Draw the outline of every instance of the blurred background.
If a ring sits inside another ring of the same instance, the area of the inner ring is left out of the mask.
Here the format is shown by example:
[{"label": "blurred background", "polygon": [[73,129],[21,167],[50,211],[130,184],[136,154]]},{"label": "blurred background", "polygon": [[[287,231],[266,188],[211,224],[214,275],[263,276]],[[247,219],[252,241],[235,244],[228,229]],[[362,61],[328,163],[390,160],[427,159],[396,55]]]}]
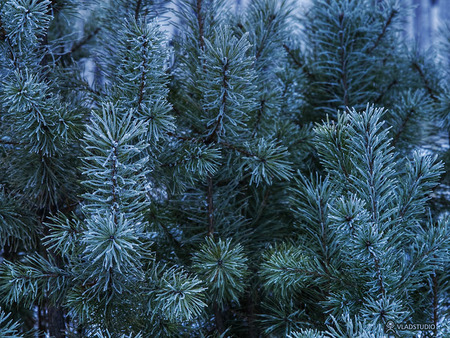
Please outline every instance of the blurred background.
[{"label": "blurred background", "polygon": [[409,19],[406,31],[410,38],[414,37],[418,44],[419,48],[423,49],[427,49],[438,43],[441,29],[446,25],[450,25],[450,0],[401,0],[400,2],[405,4],[405,6],[414,6],[413,14]]}]

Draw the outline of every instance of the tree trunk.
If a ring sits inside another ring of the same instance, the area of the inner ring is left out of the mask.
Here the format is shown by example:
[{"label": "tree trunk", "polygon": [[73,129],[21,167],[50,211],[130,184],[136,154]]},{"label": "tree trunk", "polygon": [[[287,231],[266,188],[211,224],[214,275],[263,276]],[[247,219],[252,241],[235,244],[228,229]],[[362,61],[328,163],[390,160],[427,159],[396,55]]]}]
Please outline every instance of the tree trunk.
[{"label": "tree trunk", "polygon": [[48,329],[51,337],[58,338],[64,338],[65,336],[65,327],[64,312],[62,308],[49,305],[47,310],[48,322]]}]

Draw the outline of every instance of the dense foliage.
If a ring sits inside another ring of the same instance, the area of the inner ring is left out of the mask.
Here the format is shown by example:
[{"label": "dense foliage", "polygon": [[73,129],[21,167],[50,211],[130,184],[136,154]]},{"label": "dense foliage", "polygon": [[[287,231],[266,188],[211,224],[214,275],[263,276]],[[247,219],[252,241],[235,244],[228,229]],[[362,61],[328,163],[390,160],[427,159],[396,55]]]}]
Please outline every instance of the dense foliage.
[{"label": "dense foliage", "polygon": [[[395,1],[313,0],[310,9],[297,14],[295,3],[287,0],[254,0],[238,14],[227,0],[119,0],[115,1],[37,0],[0,0],[0,272],[0,337],[48,335],[56,337],[383,337],[387,323],[431,323],[434,328],[424,333],[437,338],[449,336],[449,221],[445,188],[446,156],[436,147],[424,147],[450,128],[450,74],[439,70],[439,60],[414,49],[402,38],[403,20],[409,12]],[[396,333],[411,337],[415,332],[405,329]],[[448,44],[440,53],[450,55]]]}]

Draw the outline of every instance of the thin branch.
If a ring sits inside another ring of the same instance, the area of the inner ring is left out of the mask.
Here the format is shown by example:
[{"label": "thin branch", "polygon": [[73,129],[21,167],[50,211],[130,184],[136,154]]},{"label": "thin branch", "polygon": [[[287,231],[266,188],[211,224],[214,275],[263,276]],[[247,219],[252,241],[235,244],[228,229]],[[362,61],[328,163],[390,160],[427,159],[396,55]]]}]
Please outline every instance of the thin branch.
[{"label": "thin branch", "polygon": [[180,110],[173,104],[172,107],[172,109],[176,115],[181,116],[182,114]]},{"label": "thin branch", "polygon": [[218,118],[217,122],[214,128],[214,129],[207,139],[206,142],[208,144],[213,141],[217,134],[222,123],[223,117],[225,113],[227,107],[228,93],[228,78],[227,73],[229,65],[228,59],[226,57],[225,59],[225,64],[223,65],[222,74],[222,86],[224,89],[222,96],[221,105],[221,113]]},{"label": "thin branch", "polygon": [[405,269],[400,279],[399,280],[403,281],[407,281],[409,277],[415,270],[418,265],[424,261],[426,257],[435,252],[437,249],[435,246],[434,248],[423,253],[420,257],[416,258],[409,268],[410,269]]},{"label": "thin branch", "polygon": [[[230,149],[237,151],[247,156],[259,158],[258,156],[257,155],[243,149],[237,147],[225,141],[219,141],[218,144]],[[204,139],[192,137],[188,137],[174,134],[175,133],[169,132],[166,135],[177,138],[181,140],[186,141],[197,143],[207,143]],[[263,159],[260,158],[262,161]]]},{"label": "thin branch", "polygon": [[176,239],[163,222],[160,222],[159,224],[163,230],[165,234],[174,245],[175,253],[176,253],[178,257],[183,258],[183,255],[180,254],[181,246],[181,245],[180,241]]},{"label": "thin branch", "polygon": [[214,211],[213,190],[213,183],[212,176],[208,175],[207,181],[208,185],[207,197],[208,215],[208,236],[209,236],[213,237],[214,235],[215,228]]},{"label": "thin branch", "polygon": [[262,201],[258,209],[256,216],[253,221],[252,223],[254,224],[260,219],[265,208],[267,204],[267,202],[269,195],[269,189],[267,189],[266,193],[265,193]]},{"label": "thin branch", "polygon": [[47,272],[42,272],[38,277],[26,275],[19,275],[13,278],[16,279],[27,280],[31,280],[43,278],[54,278],[67,276],[67,274],[65,273]]},{"label": "thin branch", "polygon": [[113,149],[112,164],[111,180],[112,186],[112,200],[111,202],[112,208],[114,212],[113,219],[114,217],[114,224],[117,229],[118,225],[118,221],[117,216],[118,211],[117,198],[117,191],[115,190],[118,190],[117,183],[116,171],[117,169],[117,160],[118,156],[117,151],[117,147],[115,146],[114,145]]},{"label": "thin branch", "polygon": [[139,12],[141,7],[142,0],[138,0],[137,3],[135,10],[135,20],[137,21],[139,16]]},{"label": "thin branch", "polygon": [[[374,141],[366,136],[364,138],[364,144],[363,144],[365,152],[367,155],[366,163],[367,167],[366,171],[367,173],[368,193],[370,198],[371,204],[371,217],[373,222],[379,227],[379,190],[376,185],[377,185],[375,171],[376,171],[375,166],[376,156],[372,148]],[[365,124],[363,130],[364,135],[370,135],[371,129],[369,125]]]},{"label": "thin branch", "polygon": [[0,41],[2,41],[6,39],[6,32],[2,25],[1,19],[0,21]]},{"label": "thin branch", "polygon": [[324,256],[324,261],[325,265],[324,268],[327,275],[331,275],[330,274],[328,267],[330,266],[330,260],[329,253],[327,249],[328,243],[328,239],[326,225],[326,220],[327,216],[324,214],[324,210],[327,203],[328,202],[323,200],[322,196],[320,196],[318,207],[320,227],[321,233],[320,238],[321,240],[320,245],[322,249]]},{"label": "thin branch", "polygon": [[379,260],[370,248],[369,248],[371,245],[369,242],[367,245],[370,255],[373,259],[377,276],[378,284],[379,282],[379,289],[382,295],[385,296],[386,292],[386,291],[384,287],[384,281],[380,266]]},{"label": "thin branch", "polygon": [[314,75],[310,72],[302,62],[296,57],[294,53],[290,48],[290,47],[285,44],[283,44],[283,47],[286,51],[289,57],[291,58],[295,65],[302,69],[303,71],[310,80],[314,81],[315,79]]},{"label": "thin branch", "polygon": [[9,145],[26,145],[26,143],[19,142],[15,141],[8,141],[1,139],[0,140],[0,144]]},{"label": "thin branch", "polygon": [[71,54],[75,52],[79,49],[96,35],[100,31],[100,27],[97,27],[95,30],[83,38],[83,39],[76,43],[74,43],[69,52]]},{"label": "thin branch", "polygon": [[[81,204],[81,201],[76,201],[72,203],[70,203],[66,198],[67,203],[65,207],[60,209],[60,213],[61,212],[66,215],[70,214],[73,211]],[[82,232],[77,229],[71,229],[75,232]]]},{"label": "thin branch", "polygon": [[265,31],[261,44],[259,45],[255,56],[256,60],[260,60],[259,59],[265,46],[266,40],[267,40],[274,29],[272,22],[275,20],[276,16],[272,14],[269,16],[269,20],[267,24],[266,25],[267,30]]},{"label": "thin branch", "polygon": [[90,93],[96,96],[101,96],[102,94],[99,90],[95,90],[97,89],[91,87],[87,82],[83,80],[80,83],[83,87],[86,90]]},{"label": "thin branch", "polygon": [[382,30],[378,36],[377,40],[375,42],[371,48],[366,52],[369,54],[371,54],[376,47],[378,47],[379,44],[382,39],[385,35],[388,28],[391,24],[393,19],[398,13],[398,11],[394,9],[393,9],[390,14],[383,27]]},{"label": "thin branch", "polygon": [[168,167],[170,168],[178,166],[189,162],[190,160],[199,159],[202,157],[200,156],[199,156],[193,155],[195,156],[185,157],[181,160],[176,161],[172,163],[165,163],[161,164],[161,167]]},{"label": "thin branch", "polygon": [[310,276],[319,277],[323,277],[329,279],[330,276],[320,273],[316,271],[310,271],[299,268],[283,267],[282,267],[278,269],[279,271],[296,273],[298,274]]},{"label": "thin branch", "polygon": [[[346,59],[344,51],[346,49],[344,45],[344,34],[340,34],[340,50],[339,52],[340,56],[340,60],[341,72],[342,76],[341,77],[344,94],[343,100],[346,107],[349,106],[348,91],[347,74]],[[341,30],[345,30],[344,29],[343,25],[344,13],[341,13],[339,16],[339,22]]]},{"label": "thin branch", "polygon": [[374,103],[377,104],[381,102],[381,101],[384,97],[392,88],[392,87],[398,83],[397,80],[398,79],[394,79],[386,88],[383,92],[381,92],[379,96],[375,99]]},{"label": "thin branch", "polygon": [[[224,146],[224,147],[238,152],[248,157],[253,157],[261,161],[262,162],[266,162],[266,159],[261,157],[254,153],[248,151],[244,149],[238,147],[225,141],[220,140],[222,141],[217,142],[218,145]],[[183,136],[175,134],[171,132],[167,132],[168,136],[176,138],[180,140],[195,143],[200,143],[207,144],[207,140],[200,138]],[[179,164],[185,163],[187,161],[178,161],[180,162],[170,163],[165,163],[160,166],[164,167],[173,167]]]},{"label": "thin branch", "polygon": [[[146,59],[144,56],[143,61],[142,68],[141,81],[139,89],[139,96],[137,104],[137,109],[140,110],[140,106],[143,100],[144,94],[144,88],[146,72],[145,70],[146,64]],[[144,41],[143,46],[144,52],[147,46],[147,41]]]},{"label": "thin branch", "polygon": [[296,58],[293,52],[290,48],[290,47],[285,44],[283,44],[283,48],[285,49],[287,53],[291,58],[294,63],[300,68],[303,68],[303,64]]},{"label": "thin branch", "polygon": [[195,142],[204,143],[204,141],[202,139],[193,137],[188,137],[175,134],[172,132],[167,132],[167,135],[171,137],[172,137],[185,141]]},{"label": "thin branch", "polygon": [[252,137],[254,137],[256,134],[259,127],[259,125],[262,119],[263,113],[265,109],[265,103],[266,103],[265,99],[262,99],[260,104],[260,108],[258,110],[257,119],[255,123],[254,129],[252,133]]},{"label": "thin branch", "polygon": [[425,75],[422,69],[418,63],[414,61],[412,64],[413,68],[418,72],[423,82],[428,93],[432,99],[436,102],[438,101],[438,99],[434,93],[434,91],[431,87],[428,80]]},{"label": "thin branch", "polygon": [[203,37],[204,33],[204,28],[203,17],[201,16],[202,4],[202,0],[197,0],[196,7],[197,13],[196,13],[199,30],[199,43],[202,50],[204,50],[205,46]]},{"label": "thin branch", "polygon": [[436,273],[434,270],[432,278],[433,303],[433,317],[434,329],[433,331],[434,337],[437,337],[438,316],[438,294],[437,296],[438,288],[438,282]]},{"label": "thin branch", "polygon": [[219,144],[225,146],[225,147],[236,151],[249,157],[254,157],[259,159],[262,161],[264,160],[265,162],[265,159],[261,158],[255,154],[245,150],[237,147],[229,143],[224,141],[220,141]]},{"label": "thin branch", "polygon": [[399,140],[401,135],[404,131],[406,127],[407,124],[412,116],[413,112],[414,114],[414,109],[412,109],[408,111],[408,112],[405,119],[402,122],[399,129],[398,130],[392,139],[391,144],[393,146],[395,146]]},{"label": "thin branch", "polygon": [[[338,151],[338,158],[341,170],[343,172],[347,182],[351,185],[350,175],[344,163],[345,163],[344,157],[345,151],[338,137],[335,137],[334,139],[336,147],[337,147]],[[332,120],[332,124],[337,135],[338,129],[338,128],[334,123]]]}]

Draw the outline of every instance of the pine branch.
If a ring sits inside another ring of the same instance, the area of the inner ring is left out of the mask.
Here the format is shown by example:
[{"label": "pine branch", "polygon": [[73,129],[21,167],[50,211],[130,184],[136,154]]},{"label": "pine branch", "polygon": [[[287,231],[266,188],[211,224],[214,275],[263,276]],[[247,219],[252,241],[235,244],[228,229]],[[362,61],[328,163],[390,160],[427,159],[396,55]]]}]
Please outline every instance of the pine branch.
[{"label": "pine branch", "polygon": [[434,329],[433,331],[434,337],[437,337],[437,329],[439,320],[438,315],[438,283],[436,271],[434,271],[432,275],[432,282],[433,302],[433,317]]},{"label": "pine branch", "polygon": [[26,145],[26,143],[14,141],[8,141],[0,138],[0,144],[9,145]]},{"label": "pine branch", "polygon": [[[351,184],[350,175],[347,168],[346,167],[343,163],[344,163],[344,160],[342,155],[346,153],[347,152],[343,150],[342,143],[336,138],[335,137],[336,142],[335,142],[338,153],[340,157],[341,157],[339,162],[340,164],[340,168],[344,174],[344,176],[349,184]],[[334,125],[334,121],[332,121],[333,127]]]},{"label": "pine branch", "polygon": [[395,147],[400,138],[402,134],[405,130],[410,118],[414,115],[412,114],[416,112],[412,109],[410,110],[408,110],[408,112],[405,118],[403,119],[399,129],[397,131],[393,137],[391,143],[392,146]]},{"label": "pine branch", "polygon": [[400,280],[404,281],[408,281],[409,276],[415,272],[417,267],[428,257],[433,253],[439,249],[437,247],[433,247],[432,249],[425,251],[427,252],[422,253],[420,257],[415,259],[415,261],[411,264],[409,268],[404,270],[401,276]]},{"label": "pine branch", "polygon": [[[65,277],[68,275],[64,273],[58,273],[46,271],[43,271],[42,274],[39,275],[39,278],[50,278]],[[24,274],[17,274],[13,277],[16,279],[20,279],[28,281],[39,279],[35,276],[31,276]]]},{"label": "pine branch", "polygon": [[374,103],[377,104],[381,102],[381,101],[387,93],[391,90],[394,85],[398,84],[398,83],[397,79],[393,79],[389,84],[379,95],[375,100]]},{"label": "pine branch", "polygon": [[73,44],[69,52],[71,54],[75,53],[78,50],[84,45],[88,42],[96,35],[97,35],[101,28],[99,27],[97,27],[97,28],[78,42]]},{"label": "pine branch", "polygon": [[0,21],[0,41],[4,41],[6,38],[7,37],[6,32],[2,24],[1,19]]},{"label": "pine branch", "polygon": [[213,190],[213,183],[212,176],[208,174],[207,182],[208,186],[207,195],[207,203],[208,211],[207,209],[208,215],[208,236],[214,237],[214,229],[215,225],[214,216],[214,211]]},{"label": "pine branch", "polygon": [[343,174],[345,181],[351,186],[352,182],[351,169],[353,167],[347,157],[349,151],[348,130],[348,115],[344,114],[338,114],[337,124],[335,121],[329,121],[327,116],[327,122],[322,126],[318,125],[315,129],[316,133],[316,139],[318,151],[321,156],[323,163],[327,167],[329,172],[333,172],[334,175],[340,176]]},{"label": "pine branch", "polygon": [[174,245],[175,247],[175,251],[180,258],[183,258],[183,255],[180,255],[181,251],[180,252],[181,246],[181,244],[179,240],[174,237],[167,227],[163,222],[159,222],[159,224],[162,228],[164,232],[169,239]]},{"label": "pine branch", "polygon": [[265,103],[266,103],[265,99],[262,99],[260,103],[260,108],[258,109],[257,118],[252,134],[252,136],[253,138],[256,134],[258,130],[259,125],[262,119],[262,117],[265,107]]},{"label": "pine branch", "polygon": [[135,17],[136,22],[138,19],[141,6],[142,0],[138,0],[136,5],[134,19]]},{"label": "pine branch", "polygon": [[172,106],[172,109],[175,114],[175,115],[180,116],[182,116],[182,113],[175,105],[174,103]]},{"label": "pine branch", "polygon": [[285,267],[283,266],[284,267],[279,267],[279,271],[298,274],[315,277],[320,277],[329,279],[332,277],[327,274],[323,274],[319,272],[307,270],[300,268]]},{"label": "pine branch", "polygon": [[240,153],[246,156],[250,157],[254,157],[264,162],[266,160],[253,153],[252,153],[244,149],[240,148],[225,141],[220,141],[218,144],[225,146],[227,148],[231,149]]},{"label": "pine branch", "polygon": [[378,257],[377,258],[373,251],[373,250],[370,249],[371,245],[371,243],[366,243],[367,248],[374,262],[376,274],[377,274],[377,278],[379,286],[380,293],[385,297],[386,291],[384,287],[384,279],[381,271],[380,264]]},{"label": "pine branch", "polygon": [[205,49],[204,38],[204,25],[203,18],[201,15],[203,0],[197,0],[196,5],[197,13],[196,11],[197,20],[199,31],[199,37],[198,37],[201,50],[203,50]]},{"label": "pine branch", "polygon": [[219,116],[215,126],[212,132],[208,137],[206,140],[207,145],[208,144],[214,140],[215,140],[216,136],[220,139],[218,136],[219,127],[220,127],[222,123],[223,117],[227,109],[228,91],[228,75],[227,75],[229,64],[229,60],[225,57],[225,62],[222,66],[222,86],[223,90],[220,111]]},{"label": "pine branch", "polygon": [[325,263],[324,267],[325,271],[328,275],[330,274],[328,268],[330,265],[330,260],[329,253],[327,248],[329,240],[327,234],[325,222],[326,222],[326,217],[328,217],[324,214],[325,206],[326,201],[323,200],[321,195],[318,203],[319,211],[318,209],[319,214],[320,234],[320,246],[322,247],[322,251],[324,255],[324,263]]},{"label": "pine branch", "polygon": [[[143,57],[142,66],[142,70],[140,82],[139,92],[138,96],[137,109],[139,110],[143,109],[141,107],[142,100],[143,102],[144,94],[145,78],[146,72],[145,70],[147,59],[146,57]],[[143,49],[146,50],[147,44],[147,40],[145,40],[143,44]]]},{"label": "pine branch", "polygon": [[303,64],[296,56],[292,50],[288,45],[284,44],[283,43],[283,47],[289,56],[296,66],[300,68],[311,82],[315,82],[316,80],[316,78],[314,74],[310,72],[310,71],[307,66],[308,65]]},{"label": "pine branch", "polygon": [[199,142],[203,142],[203,140],[199,138],[191,137],[189,137],[178,135],[172,132],[167,132],[167,134],[168,136],[176,138],[184,141]]},{"label": "pine branch", "polygon": [[[339,40],[340,45],[339,47],[340,63],[341,83],[343,87],[344,93],[343,102],[344,100],[344,106],[349,106],[348,92],[349,90],[347,80],[347,76],[346,57],[344,52],[346,49],[346,47],[344,43],[344,34],[342,33],[338,35],[340,36]],[[343,32],[345,28],[343,24],[344,24],[344,13],[339,14],[339,23],[341,32]]]},{"label": "pine branch", "polygon": [[[105,311],[107,312],[111,310],[111,306],[110,305],[109,300],[111,300],[113,293],[113,287],[114,273],[113,266],[110,266],[108,270],[108,275],[109,275],[108,279],[107,288],[106,292],[108,296],[107,299],[107,303]],[[111,238],[111,240],[114,240],[114,238]],[[110,319],[111,313],[110,316],[108,316]]]},{"label": "pine branch", "polygon": [[423,70],[418,63],[419,62],[414,61],[412,64],[413,68],[418,72],[421,78],[428,93],[432,99],[436,102],[440,101],[439,100],[435,94],[433,89],[431,87],[428,80],[425,75],[423,71]]},{"label": "pine branch", "polygon": [[87,82],[83,80],[80,83],[85,90],[94,96],[100,97],[102,94],[102,92],[91,87]]},{"label": "pine branch", "polygon": [[[114,224],[117,228],[118,224],[117,213],[118,213],[117,192],[118,188],[117,181],[117,161],[118,155],[117,150],[117,146],[113,146],[112,167],[111,176],[112,196],[111,205],[114,212],[113,218],[114,220]],[[117,140],[115,140],[115,144],[117,144]]]},{"label": "pine branch", "polygon": [[[265,159],[260,157],[256,154],[248,151],[244,149],[238,147],[225,141],[220,140],[216,143],[227,148],[238,152],[246,156],[256,158],[263,162],[267,161]],[[195,143],[202,143],[207,144],[206,140],[201,138],[191,137],[184,136],[178,135],[172,132],[168,132],[167,135],[184,141],[187,141]],[[167,166],[171,167],[175,165],[182,164],[178,162],[174,163],[176,164],[171,164],[167,163],[160,165],[167,168]]]},{"label": "pine branch", "polygon": [[377,48],[380,42],[385,35],[388,28],[391,24],[393,19],[398,13],[398,11],[394,9],[393,9],[390,14],[388,18],[383,26],[382,30],[378,36],[372,47],[366,52],[369,54],[370,54],[374,51],[373,50]]},{"label": "pine branch", "polygon": [[301,69],[305,66],[295,57],[295,56],[292,50],[285,44],[283,44],[283,47],[294,63],[295,64]]},{"label": "pine branch", "polygon": [[260,205],[256,214],[256,217],[253,219],[252,224],[256,224],[261,217],[265,208],[267,204],[267,202],[269,195],[269,190],[268,188],[266,192],[264,195],[263,200],[262,200]]},{"label": "pine branch", "polygon": [[270,36],[273,31],[274,27],[273,28],[272,24],[276,17],[274,14],[270,14],[268,18],[269,19],[267,24],[266,25],[266,29],[264,32],[263,38],[259,46],[255,55],[256,60],[260,59],[261,54],[265,46],[266,41]]},{"label": "pine branch", "polygon": [[[361,139],[361,154],[359,155],[365,156],[365,169],[367,176],[364,180],[368,187],[367,192],[370,205],[370,211],[372,216],[372,220],[376,226],[380,227],[379,220],[380,198],[381,196],[380,191],[381,189],[378,185],[381,179],[377,177],[378,171],[379,169],[374,167],[379,163],[380,159],[376,152],[374,150],[377,144],[380,140],[368,137],[381,126],[382,122],[378,121],[384,109],[376,109],[368,105],[363,115],[357,115],[357,111],[353,110],[352,115],[352,119],[359,119],[358,128],[354,131]],[[390,149],[384,150],[380,150],[383,148],[379,148],[378,152],[386,151],[386,157]],[[383,142],[387,145],[387,140]]]}]

